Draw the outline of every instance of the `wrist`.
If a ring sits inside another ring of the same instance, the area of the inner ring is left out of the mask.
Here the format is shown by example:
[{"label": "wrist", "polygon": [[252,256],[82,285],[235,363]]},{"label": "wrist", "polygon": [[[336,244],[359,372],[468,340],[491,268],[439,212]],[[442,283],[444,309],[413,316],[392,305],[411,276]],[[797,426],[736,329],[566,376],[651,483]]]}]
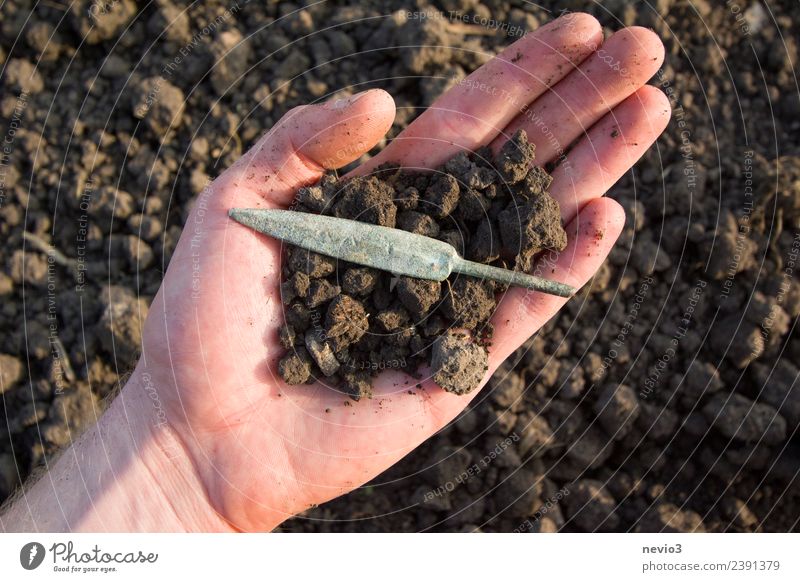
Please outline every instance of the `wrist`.
[{"label": "wrist", "polygon": [[108,501],[126,498],[134,513],[128,517],[128,531],[235,531],[213,508],[202,481],[181,440],[167,420],[165,410],[149,374],[137,368],[101,420],[101,431],[105,431],[110,439],[116,440],[119,453],[115,456],[126,467],[124,477],[117,480],[118,495],[108,496]]},{"label": "wrist", "polygon": [[[148,357],[149,368],[141,362],[115,403],[121,408],[129,404],[136,412],[142,439],[153,445],[149,454],[143,456],[143,464],[153,476],[165,475],[164,480],[158,480],[161,494],[168,507],[175,507],[184,529],[204,531],[270,531],[294,514],[283,505],[294,491],[289,485],[276,478],[272,485],[254,493],[240,489],[240,473],[245,471],[249,477],[255,474],[242,467],[249,457],[232,452],[229,432],[213,424],[201,425],[214,414],[204,407],[208,401],[196,397],[191,385],[184,384],[178,389],[177,382],[164,365],[153,365],[154,358]],[[269,467],[284,467],[286,455],[282,447],[276,446],[262,452],[261,462]],[[234,387],[221,382],[215,386],[222,394],[233,393]]]},{"label": "wrist", "polygon": [[196,471],[173,430],[166,421],[155,392],[146,377],[136,371],[97,424],[83,434],[58,458],[38,481],[27,485],[17,499],[0,517],[0,529],[7,531],[67,532],[72,531],[159,532],[164,531],[233,531],[229,524],[214,511]]},{"label": "wrist", "polygon": [[[270,531],[295,513],[296,507],[287,506],[298,496],[291,468],[286,465],[287,454],[280,439],[269,441],[268,446],[259,447],[258,464],[247,468],[253,454],[241,448],[238,435],[230,429],[229,419],[221,420],[216,414],[223,403],[200,395],[203,391],[193,376],[184,374],[173,375],[170,366],[151,355],[140,362],[126,386],[113,404],[121,411],[128,407],[135,411],[140,439],[154,445],[147,455],[143,455],[143,464],[153,476],[166,475],[165,479],[157,479],[164,499],[175,508],[186,530]],[[214,384],[214,390],[223,395],[235,394],[236,386],[222,380]],[[253,483],[263,484],[269,478],[269,485],[249,489]]]}]

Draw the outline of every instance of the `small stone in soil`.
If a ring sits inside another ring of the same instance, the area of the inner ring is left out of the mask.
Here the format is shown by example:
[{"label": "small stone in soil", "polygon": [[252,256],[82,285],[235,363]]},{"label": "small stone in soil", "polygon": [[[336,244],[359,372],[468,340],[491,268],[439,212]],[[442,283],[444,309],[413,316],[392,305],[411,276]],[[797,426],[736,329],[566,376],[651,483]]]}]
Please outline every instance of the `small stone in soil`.
[{"label": "small stone in soil", "polygon": [[364,334],[369,326],[368,318],[363,306],[360,302],[346,295],[340,295],[333,300],[327,310],[325,322],[328,337],[342,338],[345,346],[357,342]]},{"label": "small stone in soil", "polygon": [[460,395],[467,394],[479,386],[488,368],[488,355],[485,349],[475,343],[466,335],[451,331],[439,337],[433,344],[431,367],[434,381],[446,391]]},{"label": "small stone in soil", "polygon": [[501,244],[499,232],[498,228],[489,217],[485,217],[479,224],[476,232],[470,243],[467,253],[467,258],[473,261],[486,264],[490,263],[500,258]]},{"label": "small stone in soil", "polygon": [[290,271],[303,273],[312,278],[320,278],[331,274],[335,271],[336,265],[335,259],[322,255],[297,247],[292,247],[289,251],[289,258],[288,263]]},{"label": "small stone in soil", "polygon": [[312,364],[311,358],[304,348],[298,348],[290,351],[280,360],[278,368],[280,375],[288,385],[292,385],[305,384],[311,376]]},{"label": "small stone in soil", "polygon": [[286,349],[290,349],[294,346],[296,339],[296,334],[293,327],[287,324],[283,324],[279,329],[279,341],[282,346]]},{"label": "small stone in soil", "polygon": [[341,387],[342,391],[352,399],[358,401],[363,398],[372,398],[372,387],[370,375],[366,372],[350,370],[347,370],[343,373]]},{"label": "small stone in soil", "polygon": [[308,309],[302,303],[297,302],[293,303],[285,310],[284,315],[287,325],[290,325],[297,332],[306,330],[310,324],[311,319],[311,315]]},{"label": "small stone in soil", "polygon": [[358,177],[347,181],[333,210],[334,215],[341,218],[356,219],[363,222],[394,228],[396,221],[396,207],[393,202],[395,191],[386,183],[379,180],[374,176],[367,178]]},{"label": "small stone in soil", "polygon": [[500,229],[504,245],[508,254],[516,254],[516,268],[529,273],[533,268],[534,260],[537,254],[546,249],[563,250],[567,244],[567,237],[560,220],[560,208],[557,202],[547,193],[530,198],[523,206],[513,202],[498,216],[500,223],[509,226]]},{"label": "small stone in soil", "polygon": [[462,276],[452,283],[444,299],[442,307],[445,315],[454,321],[458,325],[473,330],[481,323],[487,321],[491,316],[496,306],[493,285],[489,282],[470,277]]},{"label": "small stone in soil", "polygon": [[300,188],[297,193],[297,201],[313,211],[318,212],[322,212],[327,209],[330,203],[330,198],[321,186],[316,185],[314,186]]},{"label": "small stone in soil", "polygon": [[431,216],[411,210],[400,213],[397,219],[397,226],[398,228],[412,233],[434,238],[439,234],[439,226]]},{"label": "small stone in soil", "polygon": [[416,320],[421,319],[439,299],[441,294],[441,282],[437,281],[419,279],[408,277],[400,277],[397,286],[397,291],[399,300],[409,311]]},{"label": "small stone in soil", "polygon": [[438,174],[431,182],[425,192],[424,199],[425,202],[423,210],[430,213],[437,218],[444,218],[450,215],[452,211],[456,208],[459,202],[459,184],[455,177],[447,174]]},{"label": "small stone in soil", "polygon": [[518,130],[512,137],[512,138],[503,145],[495,159],[495,163],[499,174],[507,182],[513,184],[523,179],[531,166],[535,157],[535,146],[528,141],[526,133],[522,130]]},{"label": "small stone in soil", "polygon": [[302,272],[295,272],[291,277],[282,283],[281,288],[281,293],[284,304],[289,304],[297,298],[304,298],[308,292],[310,281],[309,276]]},{"label": "small stone in soil", "polygon": [[310,284],[306,297],[306,305],[310,308],[315,308],[329,301],[340,294],[341,288],[324,279],[314,279]]},{"label": "small stone in soil", "polygon": [[409,314],[404,308],[398,305],[394,305],[378,314],[375,319],[384,331],[391,333],[398,331],[406,326],[409,321]]},{"label": "small stone in soil", "polygon": [[339,370],[340,366],[329,344],[318,339],[316,332],[310,331],[305,334],[305,345],[308,352],[314,360],[322,373],[328,377],[332,376]]},{"label": "small stone in soil", "polygon": [[346,270],[342,278],[342,291],[348,295],[355,296],[362,296],[367,295],[373,291],[378,280],[378,273],[373,269],[365,267],[351,268]]}]

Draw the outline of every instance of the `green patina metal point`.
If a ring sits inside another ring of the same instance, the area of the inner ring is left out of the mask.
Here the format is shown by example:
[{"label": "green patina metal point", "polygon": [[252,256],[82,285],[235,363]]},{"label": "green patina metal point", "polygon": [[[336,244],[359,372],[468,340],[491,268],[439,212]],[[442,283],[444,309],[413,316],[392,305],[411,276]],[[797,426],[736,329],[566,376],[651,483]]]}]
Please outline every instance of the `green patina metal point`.
[{"label": "green patina metal point", "polygon": [[453,272],[480,278],[486,278],[510,285],[519,286],[563,297],[571,297],[576,290],[568,285],[519,272],[508,270],[466,260],[459,256],[455,248],[445,242],[401,230],[339,218],[284,210],[246,209],[229,209],[229,216],[238,222],[259,232],[308,250],[342,260],[402,275],[429,280],[443,281]]}]

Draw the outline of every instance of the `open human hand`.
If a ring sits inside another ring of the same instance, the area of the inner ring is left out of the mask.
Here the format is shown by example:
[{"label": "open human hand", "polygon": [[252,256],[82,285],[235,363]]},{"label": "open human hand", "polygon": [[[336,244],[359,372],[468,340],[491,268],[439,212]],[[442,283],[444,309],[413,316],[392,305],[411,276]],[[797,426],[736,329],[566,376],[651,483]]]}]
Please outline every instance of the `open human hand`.
[{"label": "open human hand", "polygon": [[[421,390],[408,391],[407,378],[398,370],[383,372],[374,382],[374,397],[345,407],[343,395],[322,385],[286,387],[275,371],[283,351],[276,333],[284,318],[279,292],[281,244],[227,219],[230,207],[287,208],[297,188],[318,181],[324,170],[341,167],[361,156],[382,138],[393,122],[395,111],[391,96],[380,90],[370,90],[346,99],[295,108],[234,165],[208,187],[197,199],[145,324],[142,358],[122,399],[138,386],[157,391],[168,426],[206,493],[208,508],[237,530],[269,530],[293,514],[352,490],[389,467],[453,419],[479,391],[461,397],[445,392],[427,378]],[[541,165],[569,152],[565,161],[555,169],[550,193],[559,202],[569,238],[568,246],[547,269],[547,277],[579,288],[590,279],[615,243],[625,221],[622,207],[602,195],[649,147],[665,127],[671,110],[663,93],[645,84],[663,60],[663,48],[655,33],[639,28],[623,29],[604,41],[600,24],[590,15],[575,13],[560,18],[523,37],[443,95],[373,160],[356,170],[363,173],[388,160],[411,168],[432,168],[461,151],[489,144],[496,149],[519,128],[526,129]],[[515,288],[504,295],[492,320],[496,330],[485,382],[500,363],[556,313],[566,300]]]}]

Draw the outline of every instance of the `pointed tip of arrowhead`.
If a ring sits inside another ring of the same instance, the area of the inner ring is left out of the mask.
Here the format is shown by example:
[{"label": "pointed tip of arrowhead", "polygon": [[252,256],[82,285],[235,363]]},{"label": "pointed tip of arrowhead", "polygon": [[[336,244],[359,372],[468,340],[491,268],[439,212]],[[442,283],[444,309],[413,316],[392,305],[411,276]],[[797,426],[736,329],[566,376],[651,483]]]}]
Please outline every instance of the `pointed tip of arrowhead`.
[{"label": "pointed tip of arrowhead", "polygon": [[228,217],[244,226],[276,238],[283,238],[282,233],[286,233],[287,229],[282,227],[281,215],[276,213],[281,213],[285,211],[279,211],[267,209],[241,208],[232,208],[228,210]]},{"label": "pointed tip of arrowhead", "polygon": [[247,209],[239,208],[232,208],[228,210],[228,216],[232,219],[242,224],[248,225],[245,222],[248,217],[248,213]]},{"label": "pointed tip of arrowhead", "polygon": [[232,208],[228,210],[228,216],[233,220],[245,226],[252,228],[254,228],[251,214],[248,211],[248,209],[240,208]]}]

